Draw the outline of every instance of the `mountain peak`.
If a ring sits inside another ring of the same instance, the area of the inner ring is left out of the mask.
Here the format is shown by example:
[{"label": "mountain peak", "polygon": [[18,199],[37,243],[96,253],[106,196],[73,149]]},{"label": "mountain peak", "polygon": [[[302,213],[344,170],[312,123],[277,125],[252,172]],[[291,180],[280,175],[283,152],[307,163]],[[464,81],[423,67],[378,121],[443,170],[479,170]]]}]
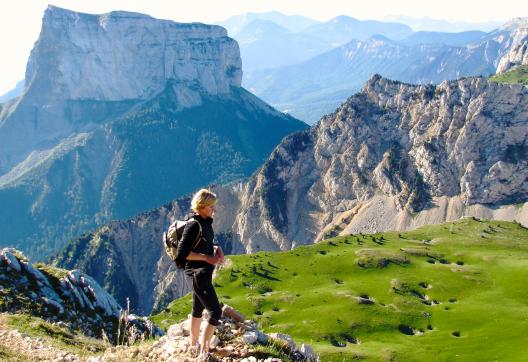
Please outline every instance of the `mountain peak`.
[{"label": "mountain peak", "polygon": [[528,28],[528,17],[518,17],[512,19],[504,24],[500,27],[499,26],[499,30],[514,31],[518,29],[524,29]]},{"label": "mountain peak", "polygon": [[237,34],[237,39],[242,39],[249,34],[267,33],[271,33],[277,35],[288,32],[289,30],[271,20],[265,19],[256,19],[252,21]]},{"label": "mountain peak", "polygon": [[80,16],[97,18],[102,17],[126,18],[147,19],[151,19],[155,20],[156,19],[148,15],[134,12],[122,11],[113,11],[108,13],[102,14],[91,14],[78,12],[63,8],[52,5],[48,5],[48,6],[44,13],[44,19],[52,19],[73,17],[78,17]]},{"label": "mountain peak", "polygon": [[379,74],[375,72],[364,85],[363,90],[368,93],[387,93],[387,85],[400,85],[404,83],[386,78]]},{"label": "mountain peak", "polygon": [[348,15],[340,15],[330,20],[329,22],[334,23],[345,23],[354,22],[358,22],[359,20],[355,18],[347,16]]},{"label": "mountain peak", "polygon": [[65,99],[87,99],[119,101],[129,99],[146,99],[163,89],[167,80],[175,79],[183,86],[193,89],[199,88],[210,94],[229,93],[231,86],[241,86],[241,62],[238,44],[227,36],[226,30],[220,26],[197,23],[186,24],[157,19],[147,15],[123,11],[116,11],[100,15],[85,14],[49,5],[45,12],[40,37],[31,53],[26,72],[26,86],[36,88],[33,94]]}]

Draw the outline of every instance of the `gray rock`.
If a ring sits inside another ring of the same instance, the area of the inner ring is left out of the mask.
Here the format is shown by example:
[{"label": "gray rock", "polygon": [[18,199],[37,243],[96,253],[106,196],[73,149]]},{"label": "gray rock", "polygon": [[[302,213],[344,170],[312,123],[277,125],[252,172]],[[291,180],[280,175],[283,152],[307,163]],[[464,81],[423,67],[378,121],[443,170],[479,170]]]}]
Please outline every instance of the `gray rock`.
[{"label": "gray rock", "polygon": [[[213,95],[229,93],[232,86],[240,87],[242,74],[238,45],[222,27],[197,23],[186,24],[165,20],[159,20],[142,14],[118,11],[100,15],[89,15],[49,6],[44,14],[40,35],[30,55],[26,70],[24,95],[21,104],[13,107],[21,109],[5,120],[5,124],[0,127],[0,142],[3,146],[0,155],[0,175],[27,157],[32,150],[42,150],[42,146],[49,144],[72,133],[78,126],[68,121],[64,115],[67,106],[63,101],[70,100],[121,101],[144,100],[163,90],[167,80],[172,80],[179,86],[175,88],[179,107],[184,108],[201,104],[200,90]],[[27,127],[39,119],[46,120],[46,126]],[[33,117],[28,117],[26,106],[34,107]],[[19,144],[21,130],[26,141]]]},{"label": "gray rock", "polygon": [[268,343],[269,339],[268,335],[259,330],[256,331],[257,335],[257,342],[261,344],[264,344]]},{"label": "gray rock", "polygon": [[7,262],[8,266],[10,267],[17,272],[21,272],[22,268],[20,263],[16,256],[11,252],[5,249],[3,249],[0,253]]},{"label": "gray rock", "polygon": [[317,357],[312,348],[310,345],[302,344],[301,343],[301,347],[298,349],[307,361],[316,361],[317,359]]},{"label": "gray rock", "polygon": [[[517,219],[528,225],[528,213],[524,208],[510,209],[505,205],[525,202],[528,197],[528,183],[524,182],[528,176],[528,88],[518,85],[499,85],[479,77],[443,83],[438,86],[414,86],[374,76],[359,93],[351,97],[333,114],[325,117],[311,129],[287,138],[275,150],[258,173],[244,186],[233,232],[240,237],[248,253],[264,250],[287,250],[297,245],[312,243],[326,237],[355,232],[373,232],[391,229],[405,229],[455,219],[464,214],[493,218]],[[445,202],[453,204],[447,213],[444,207],[432,208]],[[419,217],[413,220],[411,213]]]},{"label": "gray rock", "polygon": [[296,344],[291,336],[286,334],[280,333],[270,333],[272,334],[268,334],[268,335],[270,338],[282,341],[287,342],[292,351],[297,349]]},{"label": "gray rock", "polygon": [[243,334],[243,339],[245,343],[249,344],[253,344],[257,343],[258,339],[258,335],[256,332],[252,331],[248,331]]},{"label": "gray rock", "polygon": [[510,28],[513,30],[511,36],[511,45],[508,51],[500,59],[497,68],[496,73],[500,74],[513,69],[521,65],[528,65],[528,18],[517,18],[512,20],[503,26],[505,28]]}]

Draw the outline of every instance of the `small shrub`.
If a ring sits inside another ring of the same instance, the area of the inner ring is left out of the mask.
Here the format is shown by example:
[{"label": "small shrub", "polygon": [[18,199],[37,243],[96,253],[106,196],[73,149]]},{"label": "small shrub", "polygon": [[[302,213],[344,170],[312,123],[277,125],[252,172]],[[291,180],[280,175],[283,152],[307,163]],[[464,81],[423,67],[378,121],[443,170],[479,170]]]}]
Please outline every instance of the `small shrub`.
[{"label": "small shrub", "polygon": [[408,335],[413,335],[415,334],[413,329],[412,327],[401,324],[398,326],[398,330],[403,334]]},{"label": "small shrub", "polygon": [[273,291],[273,289],[268,285],[262,285],[258,288],[258,292],[261,294],[263,294],[268,293]]}]

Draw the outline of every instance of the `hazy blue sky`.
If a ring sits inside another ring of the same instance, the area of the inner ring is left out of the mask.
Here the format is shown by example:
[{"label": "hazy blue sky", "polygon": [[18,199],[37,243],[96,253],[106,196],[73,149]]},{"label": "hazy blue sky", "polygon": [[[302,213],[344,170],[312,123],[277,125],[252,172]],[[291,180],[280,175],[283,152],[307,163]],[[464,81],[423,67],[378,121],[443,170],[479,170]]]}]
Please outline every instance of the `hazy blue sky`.
[{"label": "hazy blue sky", "polygon": [[184,22],[196,21],[208,23],[212,23],[224,20],[230,16],[248,12],[263,12],[275,10],[288,14],[298,14],[324,21],[332,18],[337,15],[346,15],[362,19],[383,19],[389,16],[402,15],[413,17],[428,17],[455,21],[478,22],[504,20],[519,16],[528,16],[528,1],[511,0],[491,1],[444,0],[440,1],[412,0],[371,0],[367,1],[333,0],[316,1],[304,0],[131,0],[59,0],[52,1],[36,0],[1,0],[0,5],[0,42],[2,51],[0,73],[0,95],[13,87],[17,81],[23,79],[28,55],[39,33],[42,15],[48,3],[77,11],[99,14],[114,10],[129,10],[148,14],[155,17]]}]

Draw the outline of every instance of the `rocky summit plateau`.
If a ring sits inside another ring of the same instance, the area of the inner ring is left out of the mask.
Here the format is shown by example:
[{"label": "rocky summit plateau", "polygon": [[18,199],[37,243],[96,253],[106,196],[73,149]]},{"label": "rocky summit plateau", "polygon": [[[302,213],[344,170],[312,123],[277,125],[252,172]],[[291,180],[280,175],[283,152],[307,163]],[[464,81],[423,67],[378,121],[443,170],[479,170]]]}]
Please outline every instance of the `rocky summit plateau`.
[{"label": "rocky summit plateau", "polygon": [[[375,74],[360,92],[352,96],[333,113],[324,117],[313,128],[287,136],[255,174],[248,181],[213,187],[220,199],[214,225],[218,238],[228,253],[251,253],[264,250],[289,250],[300,245],[314,243],[331,236],[411,229],[424,225],[456,220],[463,216],[474,216],[489,219],[514,220],[528,226],[528,88],[521,85],[498,84],[483,78],[469,78],[443,83],[437,86],[413,85],[390,80]],[[162,253],[160,235],[173,219],[183,217],[189,209],[190,200],[187,196],[126,221],[114,222],[73,241],[54,261],[67,268],[78,267],[87,272],[98,271],[97,279],[120,300],[132,294],[136,306],[143,310],[160,307],[188,291],[181,275]],[[111,265],[101,262],[109,257],[116,263]],[[116,290],[123,285],[128,285],[126,292]]]},{"label": "rocky summit plateau", "polygon": [[83,14],[51,6],[44,13],[42,28],[27,65],[25,88],[21,96],[0,106],[0,245],[17,247],[29,255],[42,258],[61,249],[67,240],[114,219],[126,219],[211,183],[223,183],[246,177],[256,170],[285,135],[306,128],[305,124],[272,108],[241,87],[241,61],[238,45],[222,27],[197,23],[186,24],[156,19],[146,15],[119,11],[101,15]]},{"label": "rocky summit plateau", "polygon": [[[0,139],[4,147],[0,156],[0,170],[5,173],[28,156],[30,152],[43,146],[56,144],[58,140],[89,126],[95,120],[89,109],[85,109],[86,125],[65,113],[65,103],[86,100],[94,102],[119,102],[147,100],[164,90],[167,81],[171,80],[177,83],[178,106],[182,108],[200,104],[200,90],[212,95],[229,93],[231,86],[240,87],[242,73],[238,46],[222,27],[196,23],[184,24],[155,19],[142,14],[118,11],[102,15],[90,15],[50,6],[45,12],[40,35],[31,53],[26,70],[24,96],[12,106],[11,114],[2,120]],[[78,114],[82,110],[73,106],[67,111]]]}]

